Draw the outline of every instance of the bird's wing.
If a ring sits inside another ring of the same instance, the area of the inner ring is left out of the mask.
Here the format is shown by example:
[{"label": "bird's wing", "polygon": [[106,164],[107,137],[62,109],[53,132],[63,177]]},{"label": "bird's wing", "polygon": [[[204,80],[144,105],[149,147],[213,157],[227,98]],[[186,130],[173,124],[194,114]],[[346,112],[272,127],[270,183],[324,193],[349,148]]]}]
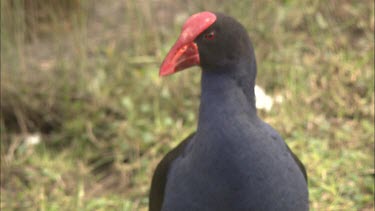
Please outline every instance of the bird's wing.
[{"label": "bird's wing", "polygon": [[164,192],[167,180],[167,177],[169,169],[174,160],[182,153],[187,145],[193,137],[194,137],[195,133],[192,133],[186,138],[177,146],[164,156],[164,157],[159,163],[154,173],[152,180],[149,198],[149,211],[159,211],[161,210],[164,197]]},{"label": "bird's wing", "polygon": [[304,176],[306,183],[308,182],[308,178],[307,175],[306,170],[303,164],[299,159],[292,151],[287,144],[285,144],[288,150],[292,156],[295,162],[296,162]]},{"label": "bird's wing", "polygon": [[308,179],[306,170],[303,164],[299,159],[292,151],[286,143],[278,133],[275,129],[271,128],[273,127],[266,123],[264,123],[266,127],[266,129],[271,135],[271,136],[275,138],[279,141],[285,144],[287,149],[298,166],[300,170],[304,176],[306,183],[308,182]]}]

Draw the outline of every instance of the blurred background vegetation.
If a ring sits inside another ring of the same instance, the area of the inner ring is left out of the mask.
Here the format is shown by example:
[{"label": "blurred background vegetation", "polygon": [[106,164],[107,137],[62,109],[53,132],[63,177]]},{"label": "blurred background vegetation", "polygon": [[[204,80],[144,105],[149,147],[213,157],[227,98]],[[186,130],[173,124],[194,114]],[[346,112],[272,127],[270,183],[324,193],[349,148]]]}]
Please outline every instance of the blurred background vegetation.
[{"label": "blurred background vegetation", "polygon": [[309,176],[310,201],[312,210],[374,210],[374,4],[372,0],[312,0],[254,1],[194,0],[188,2],[180,0],[122,0],[93,1],[83,0],[1,0],[1,210],[146,210],[151,176],[156,165],[164,154],[195,129],[199,102],[199,68],[194,68],[164,79],[158,78],[158,68],[164,56],[177,38],[181,25],[192,14],[203,10],[220,11],[233,16],[245,25],[254,43],[258,64],[258,82],[271,96],[282,96],[284,100],[269,112],[260,111],[259,115],[278,130],[306,166]]}]

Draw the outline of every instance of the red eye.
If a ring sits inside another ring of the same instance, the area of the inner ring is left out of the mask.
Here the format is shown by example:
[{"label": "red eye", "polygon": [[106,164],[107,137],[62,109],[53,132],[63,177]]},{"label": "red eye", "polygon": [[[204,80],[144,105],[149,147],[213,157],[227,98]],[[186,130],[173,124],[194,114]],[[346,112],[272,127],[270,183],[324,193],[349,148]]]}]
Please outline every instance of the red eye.
[{"label": "red eye", "polygon": [[206,40],[213,40],[215,38],[215,34],[214,31],[212,31],[207,33],[206,33],[204,37],[205,37]]}]

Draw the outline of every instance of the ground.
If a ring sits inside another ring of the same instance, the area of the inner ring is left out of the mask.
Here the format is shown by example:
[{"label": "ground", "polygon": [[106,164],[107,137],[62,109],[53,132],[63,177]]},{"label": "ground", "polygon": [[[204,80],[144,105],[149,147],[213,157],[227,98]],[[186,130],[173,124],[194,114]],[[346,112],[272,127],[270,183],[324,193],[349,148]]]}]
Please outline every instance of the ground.
[{"label": "ground", "polygon": [[308,172],[311,210],[374,210],[374,3],[370,1],[338,0],[328,1],[318,0],[242,1],[235,4],[229,1],[152,1],[81,1],[77,0],[57,1],[11,1],[1,1],[1,210],[147,210],[149,185],[152,173],[162,156],[196,128],[200,89],[199,67],[165,78],[158,78],[158,68],[167,52],[177,38],[180,28],[188,16],[202,10],[220,11],[231,15],[243,23],[254,43],[258,66],[257,82],[273,99],[282,99],[281,103],[275,103],[270,111],[259,110],[259,116],[279,131],[288,144],[304,163]]}]

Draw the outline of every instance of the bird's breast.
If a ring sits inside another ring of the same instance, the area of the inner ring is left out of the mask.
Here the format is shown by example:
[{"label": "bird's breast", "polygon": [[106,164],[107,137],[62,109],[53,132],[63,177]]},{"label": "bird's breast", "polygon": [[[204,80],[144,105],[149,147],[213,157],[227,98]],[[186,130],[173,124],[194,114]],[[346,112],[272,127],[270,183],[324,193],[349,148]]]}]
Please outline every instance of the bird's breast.
[{"label": "bird's breast", "polygon": [[[167,190],[170,189],[179,194],[166,197],[167,201],[172,200],[182,201],[184,206],[190,207],[194,211],[194,203],[205,204],[215,207],[215,210],[246,210],[253,206],[266,208],[268,203],[272,200],[288,200],[298,198],[305,199],[307,193],[298,190],[306,190],[306,184],[303,177],[295,179],[300,173],[288,153],[284,150],[286,146],[281,146],[282,143],[275,141],[256,126],[249,124],[247,129],[234,127],[228,127],[231,123],[229,120],[227,128],[223,128],[207,127],[207,130],[199,130],[186,149],[184,155],[176,160],[173,164],[168,177]],[[236,203],[240,205],[244,207],[235,207]],[[280,206],[286,204],[281,201]],[[293,181],[289,178],[294,178]]]}]

